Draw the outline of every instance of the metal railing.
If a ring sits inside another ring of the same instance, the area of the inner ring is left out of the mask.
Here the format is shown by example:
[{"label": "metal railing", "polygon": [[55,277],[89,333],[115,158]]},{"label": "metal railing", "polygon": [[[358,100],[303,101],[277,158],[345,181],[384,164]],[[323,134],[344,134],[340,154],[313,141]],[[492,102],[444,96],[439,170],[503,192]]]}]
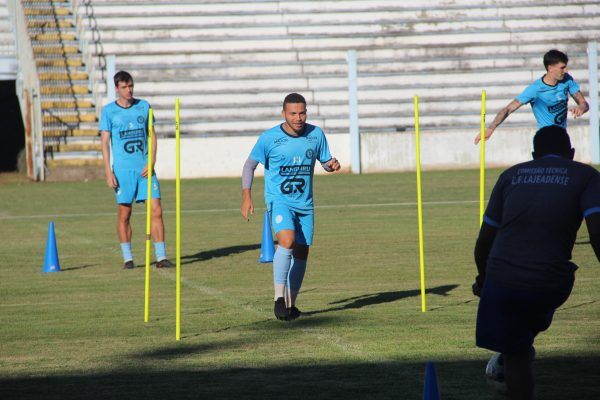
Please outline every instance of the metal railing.
[{"label": "metal railing", "polygon": [[[85,67],[88,74],[88,81],[95,107],[96,116],[99,120],[102,106],[102,100],[106,95],[100,91],[100,86],[104,81],[103,77],[98,78],[97,73],[97,68],[99,68],[103,76],[106,68],[106,63],[98,30],[95,25],[96,23],[91,0],[72,0],[72,9],[75,26],[80,45],[80,49]],[[91,42],[86,36],[86,23],[89,23],[92,34]],[[100,65],[96,65],[94,54],[90,49],[93,45],[99,58]],[[80,7],[84,7],[85,13],[80,13]]]},{"label": "metal railing", "polygon": [[32,179],[40,181],[45,180],[45,173],[43,141],[41,95],[40,90],[40,82],[30,38],[28,31],[26,17],[21,2],[17,0],[8,0],[8,7],[15,31],[15,43],[18,66],[16,85],[16,89],[25,126],[27,166],[27,174]]}]

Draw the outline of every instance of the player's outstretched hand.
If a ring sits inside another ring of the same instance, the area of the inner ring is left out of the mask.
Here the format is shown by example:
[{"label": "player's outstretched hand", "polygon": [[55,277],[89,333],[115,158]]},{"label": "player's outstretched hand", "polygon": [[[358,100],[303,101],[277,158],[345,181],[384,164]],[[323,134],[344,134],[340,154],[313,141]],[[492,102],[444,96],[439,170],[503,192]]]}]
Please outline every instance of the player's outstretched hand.
[{"label": "player's outstretched hand", "polygon": [[575,107],[570,110],[572,114],[575,119],[583,115],[585,112],[582,108],[578,107]]},{"label": "player's outstretched hand", "polygon": [[339,161],[335,158],[333,158],[327,162],[327,166],[333,171],[337,171],[340,169],[340,165]]},{"label": "player's outstretched hand", "polygon": [[[491,136],[493,132],[493,130],[489,128],[488,127],[485,131],[485,140],[487,141]],[[474,140],[474,144],[478,145],[477,144],[481,141],[481,133],[477,134]]]},{"label": "player's outstretched hand", "polygon": [[254,213],[254,207],[253,202],[251,197],[246,195],[243,195],[242,203],[241,208],[241,213],[243,217],[245,220],[249,221],[249,215],[255,214]]}]

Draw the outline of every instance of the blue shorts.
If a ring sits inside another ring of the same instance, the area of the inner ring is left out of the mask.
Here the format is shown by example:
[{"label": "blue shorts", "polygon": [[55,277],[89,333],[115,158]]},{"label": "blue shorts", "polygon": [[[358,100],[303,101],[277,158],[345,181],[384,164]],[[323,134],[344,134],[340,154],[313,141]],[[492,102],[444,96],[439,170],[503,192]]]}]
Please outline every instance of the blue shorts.
[{"label": "blue shorts", "polygon": [[477,346],[497,352],[509,354],[523,354],[529,352],[538,333],[548,329],[551,324],[554,313],[568,298],[573,286],[572,282],[561,289],[534,291],[530,289],[505,287],[486,278],[482,292],[478,310],[476,328],[476,342]]},{"label": "blue shorts", "polygon": [[294,230],[295,234],[295,241],[297,244],[310,246],[312,244],[314,225],[314,212],[301,212],[293,210],[289,206],[279,203],[273,203],[270,210],[271,224],[276,235],[280,230]]},{"label": "blue shorts", "polygon": [[[114,173],[118,182],[118,186],[115,190],[116,199],[118,204],[131,204],[134,200],[137,202],[144,202],[147,198],[147,178],[141,176],[141,170],[115,170]],[[160,198],[161,196],[159,183],[155,173],[152,177],[152,198]]]}]

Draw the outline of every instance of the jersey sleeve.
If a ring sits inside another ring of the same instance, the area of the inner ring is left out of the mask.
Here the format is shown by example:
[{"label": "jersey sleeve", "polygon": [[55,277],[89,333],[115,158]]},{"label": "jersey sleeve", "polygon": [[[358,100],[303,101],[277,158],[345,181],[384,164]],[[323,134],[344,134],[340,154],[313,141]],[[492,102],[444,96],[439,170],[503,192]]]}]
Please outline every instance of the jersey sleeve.
[{"label": "jersey sleeve", "polygon": [[250,154],[250,158],[266,166],[267,158],[267,148],[266,141],[264,135],[259,136],[259,137]]},{"label": "jersey sleeve", "polygon": [[596,213],[600,213],[600,174],[598,171],[594,171],[592,178],[588,182],[582,194],[580,201],[580,207],[584,218],[592,214]]},{"label": "jersey sleeve", "polygon": [[99,126],[99,131],[106,131],[111,132],[112,126],[109,116],[109,110],[106,106],[102,111]]},{"label": "jersey sleeve", "polygon": [[318,154],[318,160],[321,162],[325,162],[329,161],[332,157],[329,148],[327,140],[324,133],[322,131],[321,133],[321,137],[319,145]]},{"label": "jersey sleeve", "polygon": [[494,187],[491,195],[483,218],[483,222],[493,227],[498,228],[500,227],[502,220],[504,204],[503,195],[503,190],[505,178],[504,179],[505,174],[502,174]]},{"label": "jersey sleeve", "polygon": [[516,100],[520,102],[522,104],[527,104],[533,101],[534,101],[537,96],[537,87],[534,82],[532,84],[525,88],[521,94],[516,97]]}]

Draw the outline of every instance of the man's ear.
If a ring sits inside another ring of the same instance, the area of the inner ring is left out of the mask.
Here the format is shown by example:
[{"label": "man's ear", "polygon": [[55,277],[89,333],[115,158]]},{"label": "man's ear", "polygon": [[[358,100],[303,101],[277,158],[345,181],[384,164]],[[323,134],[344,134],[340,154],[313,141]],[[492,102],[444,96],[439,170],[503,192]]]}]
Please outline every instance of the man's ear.
[{"label": "man's ear", "polygon": [[575,153],[575,149],[573,148],[571,148],[568,154],[568,158],[571,160],[575,159],[574,158]]},{"label": "man's ear", "polygon": [[530,154],[532,154],[532,158],[535,159],[537,159],[538,158],[536,152],[534,151]]}]

